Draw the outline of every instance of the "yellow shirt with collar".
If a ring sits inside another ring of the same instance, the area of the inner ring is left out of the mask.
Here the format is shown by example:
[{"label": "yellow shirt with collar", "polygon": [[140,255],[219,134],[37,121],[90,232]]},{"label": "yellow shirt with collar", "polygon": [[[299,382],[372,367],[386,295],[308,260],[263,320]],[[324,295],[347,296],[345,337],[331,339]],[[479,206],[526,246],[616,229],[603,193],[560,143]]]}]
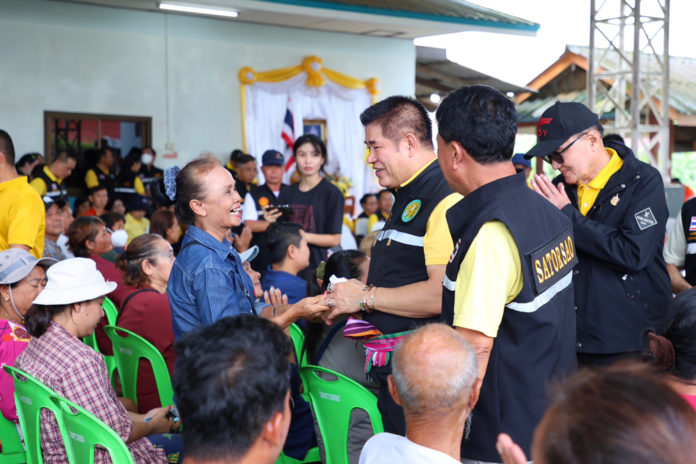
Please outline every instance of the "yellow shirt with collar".
[{"label": "yellow shirt with collar", "polygon": [[[37,177],[31,181],[30,184],[37,192],[41,196],[45,195],[48,192],[46,183],[42,178]],[[44,166],[43,171],[52,181],[57,183],[59,186],[62,184],[62,180],[57,178],[50,170],[48,166]]]},{"label": "yellow shirt with collar", "polygon": [[598,174],[587,184],[579,184],[577,188],[578,204],[579,211],[584,215],[588,213],[594,204],[599,193],[605,186],[610,178],[623,167],[623,160],[614,149],[604,147],[611,156],[610,160]]},{"label": "yellow shirt with collar", "polygon": [[124,228],[128,234],[128,238],[127,243],[128,244],[135,238],[141,235],[148,233],[150,225],[150,221],[145,217],[139,220],[133,217],[129,211],[125,216],[125,223]]},{"label": "yellow shirt with collar", "polygon": [[30,254],[37,258],[43,258],[45,227],[45,209],[42,199],[38,194],[29,184],[26,176],[20,176],[14,179],[0,183],[0,250],[8,249],[10,245],[23,245],[29,247]]},{"label": "yellow shirt with collar", "polygon": [[487,222],[482,226],[472,242],[460,266],[456,282],[453,325],[480,332],[491,338],[496,338],[506,305],[515,299],[523,287],[523,274],[517,245],[508,228],[503,222],[495,220]]},{"label": "yellow shirt with collar", "polygon": [[[424,245],[425,262],[426,266],[435,265],[446,265],[454,248],[446,218],[446,213],[449,208],[464,198],[461,194],[455,192],[447,196],[441,200],[431,213],[426,225],[426,232],[424,238]],[[401,189],[410,183],[438,158],[434,158],[423,166],[406,181],[400,185]]]}]

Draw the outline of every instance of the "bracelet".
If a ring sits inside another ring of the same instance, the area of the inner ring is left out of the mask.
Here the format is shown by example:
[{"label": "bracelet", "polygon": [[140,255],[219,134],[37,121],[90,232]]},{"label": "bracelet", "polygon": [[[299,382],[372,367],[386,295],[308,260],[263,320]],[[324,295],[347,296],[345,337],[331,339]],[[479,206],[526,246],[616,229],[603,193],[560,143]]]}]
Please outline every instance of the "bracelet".
[{"label": "bracelet", "polygon": [[[366,298],[361,298],[359,301],[360,307],[360,311],[363,312],[368,312],[367,303],[367,302]],[[370,287],[366,285],[363,289],[362,291],[364,292],[368,291]]]},{"label": "bracelet", "polygon": [[369,307],[370,311],[371,312],[375,310],[375,296],[377,287],[373,285],[372,289],[372,293],[370,297],[370,303]]}]

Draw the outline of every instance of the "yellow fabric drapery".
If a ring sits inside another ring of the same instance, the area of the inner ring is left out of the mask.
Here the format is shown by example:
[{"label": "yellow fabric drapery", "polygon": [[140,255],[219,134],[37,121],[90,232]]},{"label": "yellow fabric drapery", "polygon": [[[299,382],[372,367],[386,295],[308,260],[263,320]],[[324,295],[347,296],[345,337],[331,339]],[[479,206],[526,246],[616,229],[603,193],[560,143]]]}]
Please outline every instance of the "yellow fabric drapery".
[{"label": "yellow fabric drapery", "polygon": [[304,58],[300,65],[261,72],[257,72],[251,67],[244,67],[239,70],[238,77],[241,84],[241,105],[243,148],[247,152],[246,141],[245,116],[245,85],[252,85],[257,82],[272,83],[282,82],[294,77],[304,71],[307,75],[306,84],[311,87],[320,87],[326,84],[326,78],[335,83],[349,89],[357,89],[366,88],[375,104],[379,88],[379,82],[377,78],[371,78],[363,80],[349,76],[334,70],[323,67],[322,59],[316,56],[309,56]]}]

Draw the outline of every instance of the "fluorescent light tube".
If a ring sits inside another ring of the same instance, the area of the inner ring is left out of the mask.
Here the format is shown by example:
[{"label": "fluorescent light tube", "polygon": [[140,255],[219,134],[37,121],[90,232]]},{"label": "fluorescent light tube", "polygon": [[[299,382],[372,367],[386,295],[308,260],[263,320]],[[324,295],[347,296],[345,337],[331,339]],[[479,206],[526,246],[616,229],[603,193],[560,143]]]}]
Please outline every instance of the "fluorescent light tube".
[{"label": "fluorescent light tube", "polygon": [[238,12],[234,10],[209,6],[205,6],[173,2],[159,2],[159,9],[181,12],[184,12],[197,14],[218,16],[231,17],[233,18],[238,16]]}]

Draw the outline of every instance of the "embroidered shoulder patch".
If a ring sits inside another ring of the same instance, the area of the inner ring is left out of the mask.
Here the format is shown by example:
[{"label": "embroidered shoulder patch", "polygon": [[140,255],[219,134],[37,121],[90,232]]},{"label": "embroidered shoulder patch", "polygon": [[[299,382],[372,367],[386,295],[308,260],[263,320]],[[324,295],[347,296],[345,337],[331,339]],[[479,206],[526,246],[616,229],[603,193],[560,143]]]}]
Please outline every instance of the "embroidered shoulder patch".
[{"label": "embroidered shoulder patch", "polygon": [[408,204],[404,210],[402,214],[401,220],[404,222],[408,222],[412,220],[417,214],[421,206],[421,202],[419,199],[415,199]]},{"label": "embroidered shoulder patch", "polygon": [[636,213],[635,214],[635,218],[638,226],[640,230],[644,230],[653,226],[657,225],[658,222],[650,208],[649,207]]}]

